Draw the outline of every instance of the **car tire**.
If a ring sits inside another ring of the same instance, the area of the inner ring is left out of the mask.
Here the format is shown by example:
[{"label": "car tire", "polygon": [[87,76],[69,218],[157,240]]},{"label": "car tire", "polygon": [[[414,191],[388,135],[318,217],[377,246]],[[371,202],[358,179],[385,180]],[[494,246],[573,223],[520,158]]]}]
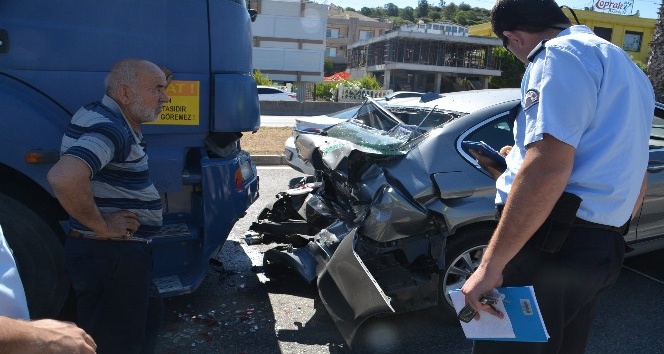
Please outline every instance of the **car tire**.
[{"label": "car tire", "polygon": [[439,279],[438,305],[435,314],[439,319],[447,323],[454,324],[459,324],[448,291],[460,288],[468,278],[478,267],[490,238],[494,230],[493,227],[488,226],[465,231],[452,236],[448,241],[447,250],[445,255],[446,259],[445,268]]},{"label": "car tire", "polygon": [[31,318],[52,318],[57,316],[64,304],[69,292],[69,282],[65,273],[63,261],[63,247],[54,230],[34,211],[22,203],[4,194],[0,194],[0,223],[5,237],[13,253],[25,292]]}]

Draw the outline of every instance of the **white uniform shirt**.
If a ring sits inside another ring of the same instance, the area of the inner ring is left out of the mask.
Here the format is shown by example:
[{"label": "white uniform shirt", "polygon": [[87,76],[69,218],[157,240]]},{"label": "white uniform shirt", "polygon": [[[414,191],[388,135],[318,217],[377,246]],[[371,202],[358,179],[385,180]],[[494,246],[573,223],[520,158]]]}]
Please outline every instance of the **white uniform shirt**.
[{"label": "white uniform shirt", "polygon": [[0,226],[0,315],[18,319],[29,320],[29,314],[24,291],[11,250],[6,241]]},{"label": "white uniform shirt", "polygon": [[593,34],[587,26],[572,26],[533,51],[521,85],[523,111],[517,116],[514,129],[515,145],[507,159],[508,170],[498,179],[496,203],[504,205],[515,175],[523,162],[527,145],[542,139],[545,133],[575,148],[573,169],[565,190],[581,197],[583,201],[576,215],[585,220],[612,226],[622,226],[628,219],[634,207],[648,162],[648,144],[654,109],[654,91],[646,75],[637,67],[623,50]]}]

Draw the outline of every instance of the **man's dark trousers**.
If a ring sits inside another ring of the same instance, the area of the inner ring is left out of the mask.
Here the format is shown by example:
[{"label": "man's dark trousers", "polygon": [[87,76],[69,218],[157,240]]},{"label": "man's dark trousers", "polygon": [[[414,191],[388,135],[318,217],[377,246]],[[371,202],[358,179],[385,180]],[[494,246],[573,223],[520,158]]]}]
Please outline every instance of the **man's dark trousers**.
[{"label": "man's dark trousers", "polygon": [[132,241],[111,241],[76,238],[68,238],[65,247],[65,265],[77,298],[77,324],[93,337],[98,346],[97,353],[101,354],[138,353],[154,353],[156,340],[163,311],[163,303],[152,283],[152,256],[149,244]]},{"label": "man's dark trousers", "polygon": [[[521,354],[583,354],[585,349],[590,328],[595,312],[598,296],[616,282],[624,259],[625,245],[623,236],[618,232],[599,229],[581,228],[572,228],[560,252],[552,254],[539,251],[529,242],[505,268],[503,286],[518,286],[533,285],[536,295],[550,338],[548,343],[531,343],[488,341],[474,341],[473,354]],[[487,312],[481,316],[491,316]]]}]

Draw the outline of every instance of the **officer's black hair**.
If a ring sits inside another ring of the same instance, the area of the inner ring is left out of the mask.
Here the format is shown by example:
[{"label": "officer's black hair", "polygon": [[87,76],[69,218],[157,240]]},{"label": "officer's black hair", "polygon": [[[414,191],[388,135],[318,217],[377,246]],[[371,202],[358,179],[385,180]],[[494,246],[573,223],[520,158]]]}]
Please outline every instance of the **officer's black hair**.
[{"label": "officer's black hair", "polygon": [[503,31],[520,30],[532,33],[536,33],[544,31],[551,28],[559,28],[555,25],[566,24],[572,25],[569,18],[565,15],[561,8],[554,0],[498,0],[491,11],[491,18],[492,30],[500,39],[504,39]]}]

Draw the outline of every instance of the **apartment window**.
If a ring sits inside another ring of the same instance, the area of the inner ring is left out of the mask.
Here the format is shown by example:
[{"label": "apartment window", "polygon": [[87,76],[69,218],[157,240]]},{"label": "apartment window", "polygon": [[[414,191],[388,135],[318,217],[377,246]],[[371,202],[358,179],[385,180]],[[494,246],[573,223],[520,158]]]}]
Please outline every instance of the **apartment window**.
[{"label": "apartment window", "polygon": [[640,50],[643,33],[642,32],[638,32],[626,31],[625,33],[623,49],[626,51],[630,51],[639,52]]},{"label": "apartment window", "polygon": [[369,39],[373,37],[373,31],[369,30],[360,30],[359,34],[359,38],[360,40],[364,40]]},{"label": "apartment window", "polygon": [[611,28],[599,27],[594,27],[594,33],[598,36],[610,42],[611,42],[612,33],[612,29]]},{"label": "apartment window", "polygon": [[337,55],[337,48],[332,47],[328,47],[327,49],[326,47],[326,56],[329,57],[336,57]]},{"label": "apartment window", "polygon": [[339,38],[339,29],[333,28],[327,28],[326,33],[326,37],[329,38]]}]

